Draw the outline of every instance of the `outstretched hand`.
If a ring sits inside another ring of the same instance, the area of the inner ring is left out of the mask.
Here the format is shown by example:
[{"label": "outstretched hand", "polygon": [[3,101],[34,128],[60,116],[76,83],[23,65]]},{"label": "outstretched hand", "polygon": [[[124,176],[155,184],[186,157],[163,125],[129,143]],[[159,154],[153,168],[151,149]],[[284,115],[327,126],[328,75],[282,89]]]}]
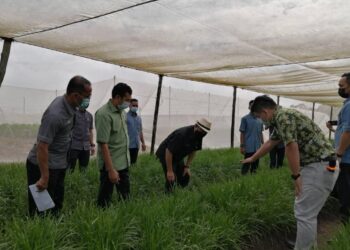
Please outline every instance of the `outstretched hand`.
[{"label": "outstretched hand", "polygon": [[253,163],[255,160],[251,157],[249,157],[240,161],[242,164],[246,164]]}]

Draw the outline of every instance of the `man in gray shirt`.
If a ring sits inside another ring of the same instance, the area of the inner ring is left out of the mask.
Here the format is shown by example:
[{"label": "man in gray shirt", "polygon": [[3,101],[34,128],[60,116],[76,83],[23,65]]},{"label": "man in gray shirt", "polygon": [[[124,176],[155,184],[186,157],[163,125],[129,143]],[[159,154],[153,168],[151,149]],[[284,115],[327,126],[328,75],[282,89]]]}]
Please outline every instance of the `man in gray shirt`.
[{"label": "man in gray shirt", "polygon": [[[29,153],[26,164],[28,185],[36,184],[37,188],[41,190],[47,189],[56,206],[51,210],[55,215],[62,209],[64,193],[64,181],[67,164],[67,154],[71,139],[71,132],[74,121],[74,116],[76,109],[83,103],[89,101],[92,92],[91,83],[86,79],[80,76],[75,76],[69,81],[65,95],[56,97],[43,114],[37,137],[37,141]],[[29,214],[33,216],[37,210],[33,199],[28,189]]]},{"label": "man in gray shirt", "polygon": [[68,167],[72,173],[75,168],[77,160],[79,160],[79,171],[85,171],[89,163],[90,153],[92,156],[95,152],[95,145],[93,142],[93,117],[91,113],[86,110],[89,104],[90,103],[82,103],[78,110],[75,114],[75,121],[74,126],[72,132],[72,139],[70,148],[69,152]]}]

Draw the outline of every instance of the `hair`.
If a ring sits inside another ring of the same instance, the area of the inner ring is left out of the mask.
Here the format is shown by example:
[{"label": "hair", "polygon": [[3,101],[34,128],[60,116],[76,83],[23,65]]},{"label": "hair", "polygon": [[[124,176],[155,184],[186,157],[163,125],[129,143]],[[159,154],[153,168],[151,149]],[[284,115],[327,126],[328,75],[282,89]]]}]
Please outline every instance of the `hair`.
[{"label": "hair", "polygon": [[256,97],[251,108],[251,111],[254,113],[260,113],[263,109],[267,108],[268,109],[274,109],[278,106],[277,105],[273,99],[266,95],[264,95]]},{"label": "hair", "polygon": [[121,97],[125,97],[126,93],[130,94],[130,95],[132,94],[132,90],[130,86],[125,83],[119,82],[121,83],[116,84],[113,88],[112,93],[112,98],[115,98],[117,95]]},{"label": "hair", "polygon": [[68,95],[74,92],[83,93],[85,90],[85,86],[88,85],[90,86],[91,85],[90,81],[83,77],[78,75],[79,76],[73,76],[75,77],[71,78],[67,86],[66,93]]},{"label": "hair", "polygon": [[130,102],[138,102],[138,99],[133,98],[133,100],[132,98]]},{"label": "hair", "polygon": [[345,77],[346,79],[347,84],[350,85],[350,72],[346,73],[345,73],[340,77]]}]

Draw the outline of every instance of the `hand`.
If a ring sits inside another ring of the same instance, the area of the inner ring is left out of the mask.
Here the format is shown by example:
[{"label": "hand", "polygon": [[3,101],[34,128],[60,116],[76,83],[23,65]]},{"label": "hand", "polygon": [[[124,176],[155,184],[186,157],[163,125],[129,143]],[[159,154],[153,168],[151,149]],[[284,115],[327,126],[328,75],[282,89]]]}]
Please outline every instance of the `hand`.
[{"label": "hand", "polygon": [[142,144],[142,151],[145,152],[146,150],[146,145],[144,144]]},{"label": "hand", "polygon": [[330,122],[328,122],[330,121],[326,122],[326,125],[329,130],[332,130],[332,126]]},{"label": "hand", "polygon": [[255,160],[251,157],[249,157],[240,161],[242,164],[249,164],[255,162]]},{"label": "hand", "polygon": [[167,171],[167,180],[170,182],[174,182],[175,180],[175,176],[173,171]]},{"label": "hand", "polygon": [[112,169],[108,171],[108,175],[110,182],[114,184],[119,183],[120,179],[119,174],[116,170],[112,168]]},{"label": "hand", "polygon": [[94,155],[96,151],[95,148],[95,146],[92,146],[90,150],[90,155]]},{"label": "hand", "polygon": [[244,155],[245,153],[245,148],[244,147],[240,147],[240,153]]},{"label": "hand", "polygon": [[301,193],[302,186],[301,177],[297,178],[294,182],[295,188],[295,196],[298,197],[299,197],[299,196]]},{"label": "hand", "polygon": [[186,166],[185,167],[183,172],[183,176],[187,175],[190,176],[191,176],[190,168]]},{"label": "hand", "polygon": [[47,177],[48,178],[41,177],[36,183],[37,188],[41,191],[47,189],[48,185],[49,178]]}]

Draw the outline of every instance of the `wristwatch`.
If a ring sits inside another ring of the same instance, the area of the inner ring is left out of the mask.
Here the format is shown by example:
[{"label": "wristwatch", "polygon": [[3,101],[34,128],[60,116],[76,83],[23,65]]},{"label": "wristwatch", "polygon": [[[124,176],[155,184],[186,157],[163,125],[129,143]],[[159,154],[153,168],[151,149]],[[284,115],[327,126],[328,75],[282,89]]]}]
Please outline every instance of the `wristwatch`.
[{"label": "wristwatch", "polygon": [[301,176],[299,172],[297,175],[293,175],[292,173],[291,177],[292,179],[296,180]]}]

